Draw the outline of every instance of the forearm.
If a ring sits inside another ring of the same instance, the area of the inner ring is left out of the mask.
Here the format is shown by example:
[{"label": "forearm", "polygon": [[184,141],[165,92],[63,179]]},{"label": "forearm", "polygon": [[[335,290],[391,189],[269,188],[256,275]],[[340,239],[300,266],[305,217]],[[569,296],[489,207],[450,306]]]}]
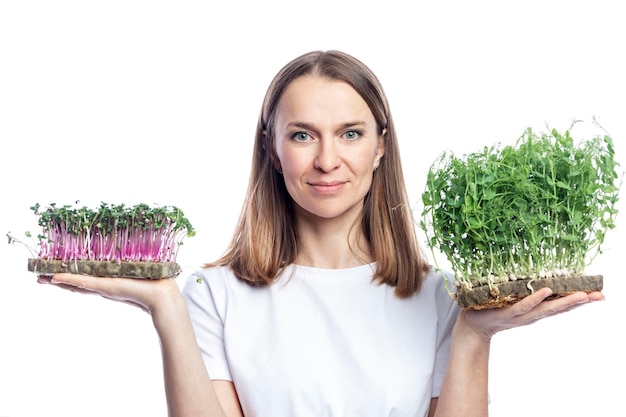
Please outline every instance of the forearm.
[{"label": "forearm", "polygon": [[488,367],[490,348],[490,341],[477,335],[467,326],[461,315],[453,330],[451,350],[448,364],[436,410],[435,417],[486,417],[488,413]]},{"label": "forearm", "polygon": [[153,321],[160,339],[163,362],[165,389],[168,409],[170,417],[180,417],[191,416],[195,417],[208,416],[214,417],[225,416],[202,359],[184,300],[180,297],[170,301],[164,306],[152,313]]}]

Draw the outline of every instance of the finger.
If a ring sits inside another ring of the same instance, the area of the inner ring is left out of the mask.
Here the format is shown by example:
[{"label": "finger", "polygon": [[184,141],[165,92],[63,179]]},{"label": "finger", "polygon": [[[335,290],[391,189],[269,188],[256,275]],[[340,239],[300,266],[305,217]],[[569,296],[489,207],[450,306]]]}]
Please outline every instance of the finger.
[{"label": "finger", "polygon": [[592,296],[584,292],[577,292],[570,295],[556,298],[552,300],[546,301],[537,306],[533,311],[528,314],[529,321],[528,324],[532,323],[544,318],[550,317],[571,311],[584,305],[589,303],[593,300],[598,300],[602,298],[602,294],[593,294]]},{"label": "finger", "polygon": [[59,273],[52,276],[50,280],[50,283],[59,285],[63,285],[76,287],[82,289],[89,289],[96,290],[100,287],[99,283],[101,278],[92,277],[92,276],[76,274],[66,273]]},{"label": "finger", "polygon": [[155,306],[163,300],[181,296],[179,288],[173,278],[159,279],[158,280],[114,277],[102,277],[65,273],[60,273],[49,277],[39,277],[39,282],[52,285],[75,292],[82,293],[97,294],[107,299],[125,303],[139,308],[150,313]]},{"label": "finger", "polygon": [[574,304],[569,307],[567,307],[557,313],[558,314],[565,312],[571,311],[581,307],[585,305],[600,301],[604,301],[605,300],[604,295],[600,292],[593,292],[587,294],[588,298],[588,301],[580,301]]},{"label": "finger", "polygon": [[60,273],[52,276],[50,283],[75,292],[94,293],[113,299],[127,298],[133,289],[132,285],[136,284],[133,279],[129,279],[109,277],[98,277],[80,274]]},{"label": "finger", "polygon": [[554,294],[548,286],[537,290],[514,305],[511,309],[514,315],[512,322],[517,326],[525,326],[536,322],[542,319],[569,311],[583,304],[589,302],[588,296],[584,292],[576,293],[566,297],[560,297],[550,300],[547,299]]},{"label": "finger", "polygon": [[545,287],[535,291],[518,302],[511,307],[511,312],[516,316],[521,316],[525,315],[533,310],[544,301],[554,293],[549,287]]},{"label": "finger", "polygon": [[591,302],[604,301],[605,299],[604,294],[600,291],[595,291],[588,294],[589,299]]},{"label": "finger", "polygon": [[77,293],[88,294],[93,294],[95,291],[75,285],[72,285],[54,281],[52,276],[44,275],[40,275],[42,276],[38,276],[37,282],[41,284],[51,285],[62,289]]}]

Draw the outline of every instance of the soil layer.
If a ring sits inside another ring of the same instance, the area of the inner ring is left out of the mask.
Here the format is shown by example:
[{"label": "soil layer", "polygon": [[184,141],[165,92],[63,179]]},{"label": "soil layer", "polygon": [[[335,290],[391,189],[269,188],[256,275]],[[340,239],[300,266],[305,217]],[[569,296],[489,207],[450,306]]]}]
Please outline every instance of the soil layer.
[{"label": "soil layer", "polygon": [[456,298],[457,302],[461,307],[479,310],[505,307],[515,303],[529,295],[533,292],[542,288],[547,287],[551,288],[553,292],[549,299],[562,297],[579,291],[590,292],[602,290],[603,286],[603,275],[582,275],[580,276],[567,276],[536,279],[529,284],[529,279],[513,281],[497,284],[493,284],[491,288],[486,285],[471,288],[457,287]]},{"label": "soil layer", "polygon": [[168,278],[178,275],[181,269],[177,263],[171,262],[123,262],[117,263],[113,261],[75,260],[64,263],[59,260],[46,260],[29,258],[28,261],[28,270],[41,275],[52,275],[56,273],[74,273],[102,277],[122,277],[131,278],[154,279]]}]

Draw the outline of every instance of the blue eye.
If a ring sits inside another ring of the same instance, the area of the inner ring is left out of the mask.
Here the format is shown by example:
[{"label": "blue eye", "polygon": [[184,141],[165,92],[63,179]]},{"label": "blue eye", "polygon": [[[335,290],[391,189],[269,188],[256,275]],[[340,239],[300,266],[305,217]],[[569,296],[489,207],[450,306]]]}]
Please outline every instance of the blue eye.
[{"label": "blue eye", "polygon": [[310,136],[308,133],[304,132],[296,132],[291,135],[291,139],[298,142],[304,142],[310,140]]},{"label": "blue eye", "polygon": [[362,136],[362,132],[358,130],[351,130],[344,133],[343,137],[347,140],[355,140]]}]

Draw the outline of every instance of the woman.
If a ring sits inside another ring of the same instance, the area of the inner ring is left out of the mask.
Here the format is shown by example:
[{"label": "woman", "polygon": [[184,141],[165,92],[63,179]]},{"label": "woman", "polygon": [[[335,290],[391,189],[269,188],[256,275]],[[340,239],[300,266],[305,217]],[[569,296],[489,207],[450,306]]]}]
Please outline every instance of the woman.
[{"label": "woman", "polygon": [[394,126],[384,92],[374,74],[359,61],[343,52],[310,52],[288,63],[277,75],[268,89],[258,123],[250,182],[240,221],[224,257],[191,273],[182,294],[173,280],[145,281],[58,274],[45,282],[137,305],[150,313],[161,342],[168,407],[171,416],[484,416],[488,415],[487,382],[490,339],[495,333],[573,309],[583,303],[603,299],[602,293],[577,293],[567,297],[541,302],[552,293],[546,287],[507,309],[484,311],[460,311],[443,286],[443,278],[430,269],[418,246],[405,189]]}]

